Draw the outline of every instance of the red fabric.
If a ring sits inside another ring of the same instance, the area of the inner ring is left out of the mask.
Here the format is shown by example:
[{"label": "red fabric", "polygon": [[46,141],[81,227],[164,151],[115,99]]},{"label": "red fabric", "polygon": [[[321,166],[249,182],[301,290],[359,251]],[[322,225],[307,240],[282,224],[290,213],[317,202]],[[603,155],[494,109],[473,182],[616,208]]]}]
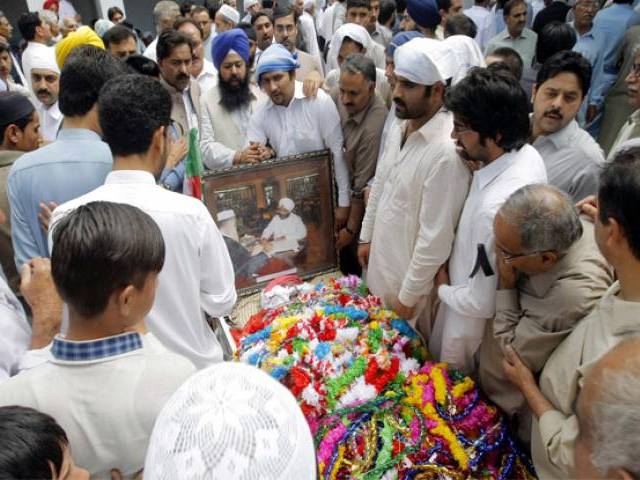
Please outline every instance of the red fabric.
[{"label": "red fabric", "polygon": [[[43,9],[48,10],[52,10],[56,12],[60,11],[59,10],[59,0],[45,0],[44,4],[43,5]],[[54,7],[56,8],[51,8]]]}]

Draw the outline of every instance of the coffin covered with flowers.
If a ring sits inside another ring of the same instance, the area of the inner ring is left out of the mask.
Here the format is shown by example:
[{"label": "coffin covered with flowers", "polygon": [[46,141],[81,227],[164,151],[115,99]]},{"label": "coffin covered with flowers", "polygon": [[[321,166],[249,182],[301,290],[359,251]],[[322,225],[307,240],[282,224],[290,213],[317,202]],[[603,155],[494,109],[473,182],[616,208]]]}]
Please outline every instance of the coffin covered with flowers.
[{"label": "coffin covered with flowers", "polygon": [[484,399],[472,379],[448,368],[446,364],[430,362],[422,341],[412,328],[367,291],[366,286],[355,276],[314,284],[307,283],[276,287],[263,293],[264,308],[250,319],[242,329],[233,332],[238,348],[238,359],[261,368],[286,385],[297,399],[308,421],[316,443],[319,477],[323,479],[461,479],[472,478],[523,479],[534,478],[530,461],[518,448],[499,409]]}]

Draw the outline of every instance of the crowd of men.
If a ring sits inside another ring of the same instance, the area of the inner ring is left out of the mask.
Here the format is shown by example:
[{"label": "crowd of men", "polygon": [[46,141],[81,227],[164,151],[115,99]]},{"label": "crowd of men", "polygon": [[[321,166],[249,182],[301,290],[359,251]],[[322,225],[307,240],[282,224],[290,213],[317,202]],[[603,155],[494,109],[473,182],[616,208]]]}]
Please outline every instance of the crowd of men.
[{"label": "crowd of men", "polygon": [[[0,478],[147,478],[315,478],[314,445],[308,428],[289,391],[257,369],[226,362],[215,331],[237,302],[233,265],[221,230],[234,216],[231,209],[212,217],[203,202],[184,193],[189,132],[196,130],[205,168],[213,170],[320,150],[330,150],[336,191],[333,231],[343,273],[362,275],[371,291],[419,331],[435,360],[446,362],[477,380],[485,395],[505,412],[541,478],[640,478],[640,186],[640,4],[631,0],[474,0],[267,0],[245,0],[240,11],[234,0],[194,2],[158,1],[152,13],[157,35],[149,37],[134,26],[118,6],[86,26],[68,0],[46,0],[41,11],[25,12],[13,23],[0,11],[0,329]],[[288,233],[307,236],[293,200],[284,197],[263,236]]]}]

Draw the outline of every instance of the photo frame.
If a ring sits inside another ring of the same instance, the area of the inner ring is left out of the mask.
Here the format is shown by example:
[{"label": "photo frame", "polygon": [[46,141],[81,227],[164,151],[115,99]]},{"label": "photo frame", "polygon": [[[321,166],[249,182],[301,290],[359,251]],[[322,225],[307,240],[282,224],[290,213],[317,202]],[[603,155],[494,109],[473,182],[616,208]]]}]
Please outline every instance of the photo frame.
[{"label": "photo frame", "polygon": [[274,159],[257,164],[243,164],[224,169],[205,172],[203,178],[205,203],[224,238],[236,273],[236,289],[240,297],[257,291],[279,276],[293,274],[305,280],[321,274],[337,270],[338,262],[334,234],[334,215],[335,195],[331,154],[329,150],[325,150]]}]

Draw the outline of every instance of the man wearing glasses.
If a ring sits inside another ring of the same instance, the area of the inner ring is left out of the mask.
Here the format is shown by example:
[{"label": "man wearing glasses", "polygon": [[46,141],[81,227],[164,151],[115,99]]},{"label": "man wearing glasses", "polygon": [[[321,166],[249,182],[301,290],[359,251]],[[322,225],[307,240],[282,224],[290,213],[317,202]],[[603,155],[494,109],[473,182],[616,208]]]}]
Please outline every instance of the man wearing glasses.
[{"label": "man wearing glasses", "polygon": [[580,219],[571,199],[557,188],[541,184],[534,184],[520,188],[507,199],[496,215],[493,226],[497,260],[498,285],[495,317],[487,322],[479,353],[479,379],[485,393],[511,417],[515,416],[521,440],[529,442],[530,413],[525,400],[517,387],[505,381],[502,363],[505,348],[510,344],[534,374],[539,373],[552,352],[571,331],[577,322],[588,314],[613,281],[612,270],[598,249],[594,236],[594,227],[591,222]]}]

